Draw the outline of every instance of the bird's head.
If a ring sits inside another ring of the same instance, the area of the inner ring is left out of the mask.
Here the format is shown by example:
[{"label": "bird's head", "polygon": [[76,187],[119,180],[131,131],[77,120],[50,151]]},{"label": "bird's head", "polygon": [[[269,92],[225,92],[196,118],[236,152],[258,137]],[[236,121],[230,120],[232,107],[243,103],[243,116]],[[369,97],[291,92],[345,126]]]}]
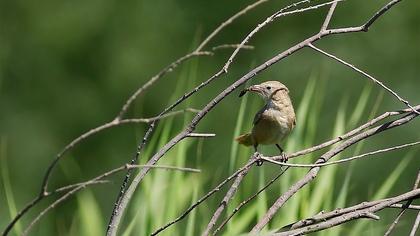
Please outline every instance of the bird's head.
[{"label": "bird's head", "polygon": [[285,85],[277,81],[268,81],[260,84],[251,86],[240,93],[240,96],[242,96],[248,91],[257,93],[258,94],[266,101],[272,99],[276,100],[277,97],[283,97],[283,95],[287,95],[289,91]]}]

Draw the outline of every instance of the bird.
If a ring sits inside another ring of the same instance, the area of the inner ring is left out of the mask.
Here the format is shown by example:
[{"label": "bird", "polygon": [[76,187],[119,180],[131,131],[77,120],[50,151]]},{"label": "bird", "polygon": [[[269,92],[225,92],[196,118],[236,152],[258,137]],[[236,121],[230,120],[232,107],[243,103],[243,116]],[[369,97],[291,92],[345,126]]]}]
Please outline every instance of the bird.
[{"label": "bird", "polygon": [[[267,81],[257,85],[251,86],[241,91],[238,97],[242,97],[247,92],[252,92],[256,93],[263,98],[265,104],[256,114],[253,121],[253,127],[250,133],[243,134],[235,138],[238,143],[247,146],[253,146],[256,153],[259,145],[274,145],[279,149],[281,156],[281,161],[287,162],[287,157],[285,154],[283,149],[280,144],[296,126],[296,117],[288,89],[285,85],[278,81]],[[258,165],[262,165],[261,161]]]}]

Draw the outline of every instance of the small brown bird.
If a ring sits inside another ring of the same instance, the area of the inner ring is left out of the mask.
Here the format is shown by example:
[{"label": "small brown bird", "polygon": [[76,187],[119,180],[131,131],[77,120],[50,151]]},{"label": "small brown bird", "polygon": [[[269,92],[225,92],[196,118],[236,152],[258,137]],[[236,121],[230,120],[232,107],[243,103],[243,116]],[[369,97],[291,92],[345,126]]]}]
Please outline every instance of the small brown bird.
[{"label": "small brown bird", "polygon": [[292,130],[295,126],[296,122],[296,117],[289,94],[289,91],[285,85],[277,81],[268,81],[261,84],[252,86],[242,91],[239,96],[243,96],[248,91],[255,92],[261,96],[266,103],[257,113],[254,118],[252,133],[243,134],[236,138],[236,141],[246,146],[254,146],[256,152],[258,145],[268,145],[275,144],[280,151],[283,157],[282,161],[287,161],[287,158],[284,154],[283,150],[279,144]]}]

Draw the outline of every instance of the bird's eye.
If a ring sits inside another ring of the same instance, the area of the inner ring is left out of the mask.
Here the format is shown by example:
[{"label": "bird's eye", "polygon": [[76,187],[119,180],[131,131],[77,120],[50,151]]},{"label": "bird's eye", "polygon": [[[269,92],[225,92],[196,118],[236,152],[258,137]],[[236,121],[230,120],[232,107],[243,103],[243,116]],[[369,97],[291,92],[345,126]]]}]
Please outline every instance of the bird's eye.
[{"label": "bird's eye", "polygon": [[269,86],[267,86],[266,89],[270,90],[272,88]]}]

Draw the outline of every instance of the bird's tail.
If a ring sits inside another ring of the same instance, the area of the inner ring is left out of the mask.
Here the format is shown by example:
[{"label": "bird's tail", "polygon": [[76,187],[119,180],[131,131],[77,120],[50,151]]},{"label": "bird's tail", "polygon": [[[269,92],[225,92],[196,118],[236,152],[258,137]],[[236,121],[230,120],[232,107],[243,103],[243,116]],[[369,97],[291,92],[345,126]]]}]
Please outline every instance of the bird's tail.
[{"label": "bird's tail", "polygon": [[246,133],[248,134],[243,134],[235,138],[235,139],[237,142],[246,146],[250,146],[253,145],[252,139],[251,137],[251,133]]}]

